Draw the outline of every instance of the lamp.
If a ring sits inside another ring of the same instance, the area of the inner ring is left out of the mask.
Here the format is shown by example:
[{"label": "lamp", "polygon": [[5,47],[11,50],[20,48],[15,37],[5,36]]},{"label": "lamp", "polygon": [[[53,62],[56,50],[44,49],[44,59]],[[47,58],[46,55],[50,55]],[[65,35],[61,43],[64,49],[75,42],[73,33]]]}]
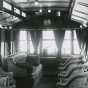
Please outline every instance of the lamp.
[{"label": "lamp", "polygon": [[14,12],[20,15],[20,9],[19,9],[15,7],[14,8]]},{"label": "lamp", "polygon": [[39,12],[42,13],[42,9],[40,9]]},{"label": "lamp", "polygon": [[37,5],[39,4],[38,0],[35,0],[34,4]]},{"label": "lamp", "polygon": [[80,26],[81,30],[83,27],[81,24]]},{"label": "lamp", "polygon": [[51,13],[51,10],[49,8],[48,13]]},{"label": "lamp", "polygon": [[88,24],[86,20],[84,23],[83,21],[83,26],[86,27],[88,26]]},{"label": "lamp", "polygon": [[13,9],[12,8],[12,6],[8,3],[4,1],[3,2],[3,7],[9,10]]},{"label": "lamp", "polygon": [[60,16],[61,14],[59,10],[57,13],[57,16]]},{"label": "lamp", "polygon": [[26,13],[22,11],[22,16],[25,17],[26,17]]},{"label": "lamp", "polygon": [[0,23],[0,28],[2,28],[2,25]]}]

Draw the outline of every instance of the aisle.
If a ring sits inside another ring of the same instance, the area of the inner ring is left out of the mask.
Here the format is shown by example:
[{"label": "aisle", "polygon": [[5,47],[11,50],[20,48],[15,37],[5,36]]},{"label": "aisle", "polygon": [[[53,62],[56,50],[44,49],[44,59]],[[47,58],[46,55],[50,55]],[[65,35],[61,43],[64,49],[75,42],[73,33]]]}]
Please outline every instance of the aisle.
[{"label": "aisle", "polygon": [[42,78],[39,83],[37,87],[35,88],[56,88],[56,77],[49,76],[46,76],[42,77]]}]

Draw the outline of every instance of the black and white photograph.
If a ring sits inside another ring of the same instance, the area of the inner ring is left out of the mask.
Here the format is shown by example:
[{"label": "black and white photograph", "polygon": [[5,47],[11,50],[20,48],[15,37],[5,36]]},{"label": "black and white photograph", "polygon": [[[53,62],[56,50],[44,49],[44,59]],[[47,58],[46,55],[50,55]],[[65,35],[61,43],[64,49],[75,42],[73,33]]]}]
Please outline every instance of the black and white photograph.
[{"label": "black and white photograph", "polygon": [[88,88],[88,0],[0,0],[0,88]]}]

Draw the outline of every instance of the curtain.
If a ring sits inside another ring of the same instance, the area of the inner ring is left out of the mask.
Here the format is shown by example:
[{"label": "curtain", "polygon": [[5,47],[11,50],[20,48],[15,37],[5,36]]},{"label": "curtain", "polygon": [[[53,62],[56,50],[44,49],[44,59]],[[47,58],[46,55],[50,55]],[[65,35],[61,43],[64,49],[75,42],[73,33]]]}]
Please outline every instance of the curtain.
[{"label": "curtain", "polygon": [[38,46],[42,35],[42,31],[38,30],[34,30],[30,31],[32,41],[34,49],[34,54],[37,54]]},{"label": "curtain", "polygon": [[85,51],[87,55],[88,49],[88,30],[85,30],[85,42],[86,46]]},{"label": "curtain", "polygon": [[19,40],[20,30],[15,30],[13,31],[13,35],[14,47],[14,53],[18,52],[19,50],[18,51],[19,47]]},{"label": "curtain", "polygon": [[77,30],[76,31],[77,37],[81,51],[80,53],[87,53],[88,40],[88,31],[84,29],[79,29]]},{"label": "curtain", "polygon": [[9,30],[5,30],[5,49],[8,50],[4,52],[9,54],[8,55],[12,54],[11,53],[10,51],[11,47],[11,31]]},{"label": "curtain", "polygon": [[[0,30],[0,57],[1,55],[1,28]],[[1,60],[1,56],[0,58]]]},{"label": "curtain", "polygon": [[78,29],[77,31],[76,29],[76,33],[79,45],[80,49],[82,48],[82,30]]},{"label": "curtain", "polygon": [[78,29],[77,31],[76,29],[76,33],[78,42],[80,49],[81,49],[80,54],[83,53],[84,53],[85,43],[84,45],[83,38],[83,32],[82,34],[83,30],[82,29]]},{"label": "curtain", "polygon": [[11,48],[10,50],[12,55],[13,54],[14,54],[13,44],[14,44],[13,34],[13,30],[12,29],[10,33],[11,39],[10,37],[11,41],[10,39],[11,43],[10,49]]},{"label": "curtain", "polygon": [[1,28],[0,30],[0,67],[2,63],[1,60]]},{"label": "curtain", "polygon": [[58,50],[58,55],[61,55],[61,50],[64,38],[65,32],[65,30],[55,30],[54,32],[56,43]]}]

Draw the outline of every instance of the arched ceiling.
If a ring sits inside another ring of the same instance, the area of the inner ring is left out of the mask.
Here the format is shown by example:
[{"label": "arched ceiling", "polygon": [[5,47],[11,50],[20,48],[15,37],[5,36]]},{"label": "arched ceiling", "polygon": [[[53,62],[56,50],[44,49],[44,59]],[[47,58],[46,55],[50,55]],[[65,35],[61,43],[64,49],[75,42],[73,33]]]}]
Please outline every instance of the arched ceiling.
[{"label": "arched ceiling", "polygon": [[[21,8],[23,8],[21,9],[28,12],[29,11],[34,11],[39,9],[40,8],[48,7],[49,8],[61,10],[65,10],[65,11],[69,9],[70,3],[73,1],[71,0],[5,0],[7,1],[14,4],[15,5]],[[38,4],[35,3],[38,2]]]},{"label": "arched ceiling", "polygon": [[71,19],[80,23],[84,25],[84,26],[88,26],[87,24],[88,22],[88,0],[75,0],[73,9],[72,10]]},{"label": "arched ceiling", "polygon": [[[36,12],[39,12],[40,9],[42,9],[42,13],[38,15],[45,15],[43,14],[47,15],[49,13],[46,11],[51,10],[51,12],[52,10],[51,15],[54,15],[55,17],[56,13],[60,12],[62,15],[63,13],[65,14],[61,16],[64,16],[62,17],[68,20],[71,19],[73,21],[83,24],[87,24],[88,20],[88,0],[3,0],[18,8],[23,11],[27,14],[28,18],[33,15],[36,15]],[[7,23],[11,21],[12,23],[12,18],[8,16],[7,19],[11,19],[9,21],[7,21]],[[0,18],[2,18],[1,15],[3,13],[0,13]],[[13,21],[13,23],[15,23],[14,20]],[[5,15],[4,18],[6,18],[6,17]],[[15,21],[18,22],[18,21],[19,20]]]}]

